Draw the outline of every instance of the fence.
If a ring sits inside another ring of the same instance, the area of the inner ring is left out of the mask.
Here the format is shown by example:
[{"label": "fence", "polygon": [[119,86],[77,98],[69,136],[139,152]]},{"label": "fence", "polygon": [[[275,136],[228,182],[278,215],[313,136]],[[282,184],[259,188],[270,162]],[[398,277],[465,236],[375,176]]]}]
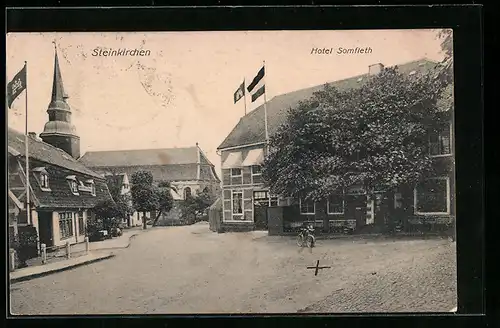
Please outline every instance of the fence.
[{"label": "fence", "polygon": [[85,237],[84,243],[76,244],[71,244],[68,242],[63,246],[56,246],[48,247],[44,244],[40,244],[40,255],[41,263],[45,264],[49,262],[53,259],[61,258],[70,259],[70,258],[88,254],[90,250],[89,238]]}]

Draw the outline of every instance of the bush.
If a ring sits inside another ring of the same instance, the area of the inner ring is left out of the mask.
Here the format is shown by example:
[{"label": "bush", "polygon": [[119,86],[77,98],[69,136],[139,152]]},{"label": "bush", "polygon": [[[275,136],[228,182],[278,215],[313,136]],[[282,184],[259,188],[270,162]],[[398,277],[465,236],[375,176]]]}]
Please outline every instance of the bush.
[{"label": "bush", "polygon": [[14,249],[16,250],[17,256],[19,263],[19,267],[27,267],[26,261],[30,259],[38,256],[38,236],[37,231],[35,227],[31,225],[24,227],[19,227],[18,235],[14,242]]}]

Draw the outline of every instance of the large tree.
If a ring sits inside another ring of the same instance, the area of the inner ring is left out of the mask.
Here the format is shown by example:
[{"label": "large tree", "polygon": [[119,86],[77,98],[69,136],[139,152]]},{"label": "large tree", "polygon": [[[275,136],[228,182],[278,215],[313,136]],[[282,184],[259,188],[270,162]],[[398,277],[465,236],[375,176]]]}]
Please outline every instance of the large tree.
[{"label": "large tree", "polygon": [[154,185],[153,184],[153,176],[151,172],[147,171],[138,171],[133,173],[131,178],[132,182],[131,191],[132,196],[133,206],[138,212],[142,212],[143,229],[147,229],[146,212],[152,212],[158,209],[159,203],[158,194]]},{"label": "large tree", "polygon": [[162,214],[168,212],[172,209],[173,205],[173,198],[171,194],[171,190],[177,191],[175,187],[171,185],[170,181],[160,181],[155,189],[155,193],[157,194],[158,204],[157,211],[157,215],[153,222],[153,226],[156,226],[157,223]]},{"label": "large tree", "polygon": [[297,196],[313,200],[323,200],[332,194],[352,185],[361,184],[368,193],[372,193],[376,190],[387,190],[401,185],[414,183],[424,176],[431,173],[433,169],[428,149],[428,131],[437,128],[443,120],[439,114],[437,101],[447,83],[437,77],[438,71],[433,70],[425,74],[408,75],[399,73],[397,68],[386,68],[379,74],[370,78],[360,87],[347,90],[340,90],[328,85],[308,99],[302,102],[296,107],[289,110],[286,122],[282,124],[270,141],[269,153],[265,160],[263,174],[272,193],[290,196]]}]

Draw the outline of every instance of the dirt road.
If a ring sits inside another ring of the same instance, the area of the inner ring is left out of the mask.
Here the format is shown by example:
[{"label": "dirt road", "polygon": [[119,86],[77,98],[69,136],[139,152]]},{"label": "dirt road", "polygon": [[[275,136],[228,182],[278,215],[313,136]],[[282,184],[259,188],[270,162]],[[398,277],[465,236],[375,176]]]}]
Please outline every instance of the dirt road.
[{"label": "dirt road", "polygon": [[[11,285],[11,309],[14,314],[109,314],[246,313],[396,311],[448,311],[456,305],[456,268],[454,244],[446,240],[384,241],[371,242],[346,240],[334,240],[318,241],[317,247],[311,250],[298,248],[293,239],[282,237],[270,237],[261,232],[216,234],[209,231],[206,224],[192,226],[155,228],[136,237],[129,248],[117,251],[115,258],[87,266],[16,284]],[[313,270],[305,269],[318,261],[332,268],[321,270],[316,277]]]}]

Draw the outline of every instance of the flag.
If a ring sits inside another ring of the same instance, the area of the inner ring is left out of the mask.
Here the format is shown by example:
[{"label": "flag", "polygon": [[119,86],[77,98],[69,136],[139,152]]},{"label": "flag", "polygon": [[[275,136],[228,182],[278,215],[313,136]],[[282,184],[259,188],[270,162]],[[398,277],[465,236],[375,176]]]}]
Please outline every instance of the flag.
[{"label": "flag", "polygon": [[7,88],[7,95],[8,107],[10,108],[14,100],[21,94],[24,89],[26,89],[26,65],[25,65],[22,70],[17,73],[14,77],[11,82],[8,83]]},{"label": "flag", "polygon": [[265,86],[263,80],[265,73],[265,66],[263,66],[259,71],[250,84],[247,88],[248,92],[251,92],[251,101],[253,102],[258,98],[265,93]]},{"label": "flag", "polygon": [[243,82],[238,88],[235,92],[234,95],[234,103],[235,103],[242,98],[245,94],[245,83],[243,80]]}]

